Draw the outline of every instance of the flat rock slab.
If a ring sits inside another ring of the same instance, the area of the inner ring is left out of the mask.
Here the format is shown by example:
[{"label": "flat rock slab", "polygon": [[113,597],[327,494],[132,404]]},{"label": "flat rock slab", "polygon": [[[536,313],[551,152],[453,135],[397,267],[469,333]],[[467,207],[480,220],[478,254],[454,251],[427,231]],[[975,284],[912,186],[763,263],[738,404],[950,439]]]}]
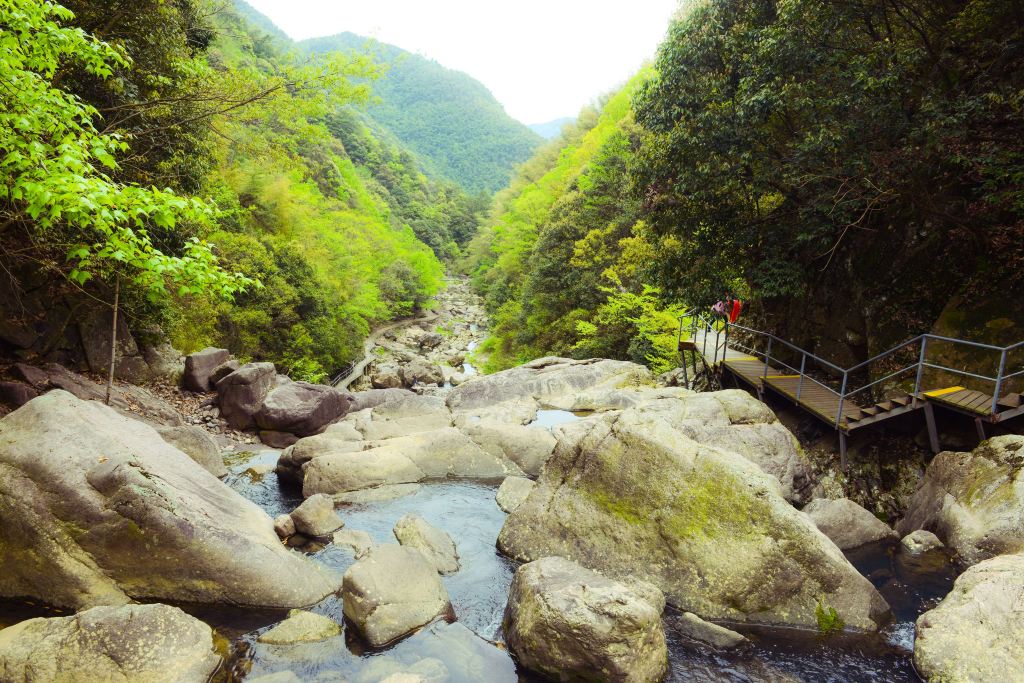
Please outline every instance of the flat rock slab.
[{"label": "flat rock slab", "polygon": [[0,670],[3,680],[48,683],[76,683],[80,681],[136,681],[140,683],[166,681],[171,671],[174,681],[185,683],[206,683],[220,665],[221,658],[214,650],[213,633],[210,627],[175,607],[159,604],[91,608],[70,617],[30,619],[0,631]]}]

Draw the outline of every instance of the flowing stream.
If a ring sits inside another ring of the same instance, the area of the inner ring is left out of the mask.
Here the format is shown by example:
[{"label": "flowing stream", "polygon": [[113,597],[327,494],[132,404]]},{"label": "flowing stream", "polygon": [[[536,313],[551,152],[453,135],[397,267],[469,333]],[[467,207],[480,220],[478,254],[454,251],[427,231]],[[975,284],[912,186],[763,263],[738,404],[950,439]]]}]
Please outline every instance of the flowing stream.
[{"label": "flowing stream", "polygon": [[[670,607],[664,616],[670,651],[669,681],[879,681],[919,681],[911,662],[914,621],[919,614],[935,605],[950,588],[948,576],[928,585],[911,585],[901,580],[887,555],[852,560],[872,580],[892,607],[896,621],[877,636],[840,635],[828,637],[802,630],[739,628],[754,642],[750,647],[725,654],[688,641],[671,628],[674,612]],[[374,681],[398,665],[425,660],[442,662],[452,681],[536,680],[523,672],[513,673],[514,666],[505,650],[488,646],[482,649],[487,658],[446,641],[444,623],[429,627],[391,647],[376,651],[368,650],[348,627],[344,636],[317,643],[286,646],[258,644],[256,637],[286,616],[283,612],[206,607],[189,610],[212,625],[230,642],[231,656],[219,679],[230,680],[289,670],[303,680]],[[494,501],[497,482],[448,481],[424,485],[412,495],[384,502],[343,506],[340,512],[348,529],[366,531],[377,543],[395,543],[391,529],[401,516],[412,511],[449,533],[457,544],[462,566],[459,572],[444,578],[459,623],[485,639],[500,642],[502,617],[515,563],[499,555],[494,544],[505,517]],[[292,509],[302,501],[299,490],[281,485],[273,472],[259,474],[278,458],[276,450],[236,455],[227,484],[274,516]],[[313,545],[300,551],[341,572],[354,562],[353,552],[343,547]],[[543,429],[578,417],[565,411],[543,410],[533,424]],[[312,608],[343,623],[341,599],[334,595]],[[487,674],[481,679],[481,667],[486,666]]]}]

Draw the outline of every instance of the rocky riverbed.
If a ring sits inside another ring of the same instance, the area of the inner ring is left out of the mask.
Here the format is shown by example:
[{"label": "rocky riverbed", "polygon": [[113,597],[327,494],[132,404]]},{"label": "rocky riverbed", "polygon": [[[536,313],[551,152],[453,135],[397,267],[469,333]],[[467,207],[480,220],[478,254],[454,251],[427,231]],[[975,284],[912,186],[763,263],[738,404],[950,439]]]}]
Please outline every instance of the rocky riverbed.
[{"label": "rocky riverbed", "polygon": [[[715,681],[969,681],[1022,676],[1020,588],[1024,583],[1024,491],[1019,484],[1024,437],[993,438],[973,451],[936,456],[896,530],[850,500],[823,497],[801,446],[766,406],[741,390],[700,393],[663,385],[643,367],[623,361],[545,358],[487,377],[446,361],[441,380],[345,393],[282,379],[262,364],[241,365],[214,349],[186,363],[186,383],[215,391],[219,420],[267,440],[289,435],[284,449],[237,443],[222,453],[201,439],[216,423],[160,425],[155,412],[103,406],[52,368],[38,395],[0,422],[0,673],[16,680],[160,679],[160,672],[176,670],[178,680],[325,681],[512,681],[518,680]],[[369,381],[393,364],[400,379],[414,366],[455,356],[480,339],[477,304],[456,290],[431,330],[408,328],[387,339]]]}]

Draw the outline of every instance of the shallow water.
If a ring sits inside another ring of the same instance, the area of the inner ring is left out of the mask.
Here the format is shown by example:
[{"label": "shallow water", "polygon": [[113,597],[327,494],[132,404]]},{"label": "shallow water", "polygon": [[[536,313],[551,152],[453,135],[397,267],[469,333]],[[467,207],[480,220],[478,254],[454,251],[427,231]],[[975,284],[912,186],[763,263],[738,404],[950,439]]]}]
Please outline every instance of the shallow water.
[{"label": "shallow water", "polygon": [[576,421],[582,418],[580,415],[569,411],[553,409],[541,409],[537,411],[535,419],[526,426],[549,429],[557,425]]},{"label": "shallow water", "polygon": [[[287,646],[259,644],[256,637],[286,617],[286,611],[241,609],[218,606],[182,606],[218,630],[221,649],[229,658],[216,679],[228,681],[288,670],[309,681],[377,681],[397,671],[418,670],[428,680],[442,679],[456,682],[536,680],[524,673],[517,674],[508,652],[485,641],[501,641],[501,621],[515,564],[496,553],[495,541],[505,517],[494,502],[495,486],[486,482],[450,481],[423,485],[416,493],[390,501],[341,507],[346,529],[366,531],[379,543],[395,543],[391,529],[401,516],[412,511],[449,533],[458,545],[461,571],[444,578],[458,622],[452,626],[441,621],[384,650],[369,650],[346,624],[344,635],[316,643]],[[670,654],[669,681],[730,681],[741,683],[760,681],[919,681],[911,662],[915,618],[935,605],[950,588],[951,575],[927,583],[909,581],[895,570],[887,554],[850,558],[870,578],[893,608],[895,622],[878,636],[839,636],[826,639],[811,631],[741,628],[754,644],[736,653],[722,653],[691,643],[671,629],[674,611],[667,609],[665,622]],[[227,484],[273,516],[294,509],[302,500],[296,487],[280,486],[275,473],[261,470],[277,461],[278,451],[265,450],[229,455]],[[329,545],[306,548],[308,555],[341,574],[355,561],[351,550]],[[0,627],[34,616],[55,616],[38,605],[0,603]],[[310,609],[344,623],[342,601],[333,595]]]}]

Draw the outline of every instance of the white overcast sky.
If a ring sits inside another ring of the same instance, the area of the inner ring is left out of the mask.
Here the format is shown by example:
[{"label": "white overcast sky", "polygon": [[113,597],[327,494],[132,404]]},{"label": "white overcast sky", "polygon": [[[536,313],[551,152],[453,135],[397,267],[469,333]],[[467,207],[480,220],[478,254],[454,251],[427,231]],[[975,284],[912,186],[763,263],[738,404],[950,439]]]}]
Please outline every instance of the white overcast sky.
[{"label": "white overcast sky", "polygon": [[646,59],[653,58],[679,0],[385,0],[247,0],[295,40],[350,31],[432,58],[447,67],[467,72],[485,84],[513,117],[527,124],[540,123],[564,116],[575,117],[582,106],[626,81]]}]

